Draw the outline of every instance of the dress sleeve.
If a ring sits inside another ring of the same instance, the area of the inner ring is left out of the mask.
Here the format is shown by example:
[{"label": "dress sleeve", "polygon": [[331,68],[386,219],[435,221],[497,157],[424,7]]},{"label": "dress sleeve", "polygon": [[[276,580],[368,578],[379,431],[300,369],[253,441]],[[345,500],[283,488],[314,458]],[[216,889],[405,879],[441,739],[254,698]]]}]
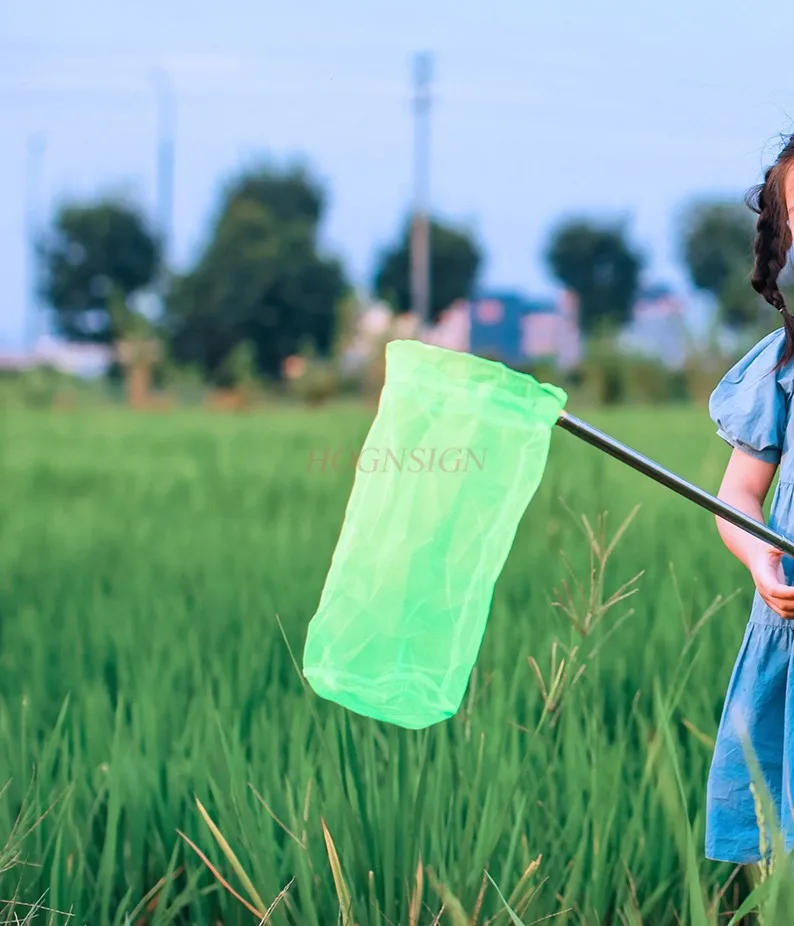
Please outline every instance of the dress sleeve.
[{"label": "dress sleeve", "polygon": [[791,390],[791,372],[776,370],[784,346],[784,334],[782,329],[772,333],[757,344],[726,374],[711,396],[709,407],[711,416],[717,426],[719,436],[734,448],[763,461],[776,464],[780,462],[783,449]]}]

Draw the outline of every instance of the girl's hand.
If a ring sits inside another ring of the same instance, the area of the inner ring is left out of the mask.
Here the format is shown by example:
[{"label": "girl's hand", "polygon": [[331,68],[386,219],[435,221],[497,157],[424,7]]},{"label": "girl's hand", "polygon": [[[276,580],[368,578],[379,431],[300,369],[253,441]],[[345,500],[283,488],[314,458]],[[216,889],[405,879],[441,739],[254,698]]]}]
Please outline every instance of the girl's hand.
[{"label": "girl's hand", "polygon": [[783,553],[773,548],[761,547],[749,563],[751,573],[755,584],[761,598],[768,606],[780,616],[786,619],[794,619],[794,587],[788,585],[782,566]]}]

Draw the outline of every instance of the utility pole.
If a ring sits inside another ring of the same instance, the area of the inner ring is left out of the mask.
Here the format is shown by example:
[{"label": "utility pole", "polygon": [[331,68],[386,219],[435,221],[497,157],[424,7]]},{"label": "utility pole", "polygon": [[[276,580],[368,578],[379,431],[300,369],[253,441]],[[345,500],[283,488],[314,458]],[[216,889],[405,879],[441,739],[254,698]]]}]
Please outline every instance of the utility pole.
[{"label": "utility pole", "polygon": [[158,67],[153,73],[152,78],[156,99],[157,123],[156,158],[156,200],[157,230],[161,250],[156,282],[160,313],[164,310],[167,293],[173,229],[174,183],[174,162],[176,107],[172,83],[166,71]]},{"label": "utility pole", "polygon": [[39,288],[41,281],[39,271],[39,237],[41,230],[42,187],[44,158],[46,144],[44,135],[40,133],[28,137],[25,167],[25,207],[26,241],[28,250],[30,271],[24,337],[26,350],[33,351],[41,334],[40,317]]},{"label": "utility pole", "polygon": [[430,241],[429,218],[429,140],[432,67],[433,61],[431,53],[422,53],[415,56],[413,80],[414,88],[413,104],[414,114],[414,198],[411,235],[411,286],[412,306],[421,327],[426,326],[429,318],[430,300]]}]

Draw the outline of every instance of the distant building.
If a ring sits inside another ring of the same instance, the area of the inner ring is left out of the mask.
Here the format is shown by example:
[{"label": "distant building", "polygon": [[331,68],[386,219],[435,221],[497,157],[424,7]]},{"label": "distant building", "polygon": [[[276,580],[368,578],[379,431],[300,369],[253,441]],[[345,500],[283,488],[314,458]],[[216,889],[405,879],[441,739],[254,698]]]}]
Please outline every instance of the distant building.
[{"label": "distant building", "polygon": [[362,372],[384,342],[393,337],[394,314],[385,302],[373,302],[362,307],[349,338],[344,347],[341,359],[342,368],[346,373],[353,374]]},{"label": "distant building", "polygon": [[685,305],[681,297],[677,295],[671,287],[665,284],[656,284],[640,289],[633,307],[633,318],[636,322],[651,319],[659,319],[668,320],[672,318],[683,316],[685,309]]},{"label": "distant building", "polygon": [[36,344],[32,351],[0,351],[0,371],[20,372],[40,366],[48,366],[63,373],[88,378],[93,378],[103,375],[107,370],[112,360],[112,352],[109,348],[98,345],[86,344],[73,344],[50,337],[42,337]]},{"label": "distant building", "polygon": [[556,301],[532,299],[516,292],[486,291],[469,300],[461,300],[453,304],[439,319],[437,324],[426,333],[423,339],[432,343],[485,356],[516,366],[534,360],[548,360],[564,368],[575,368],[581,357],[581,339],[578,316],[578,300],[571,293],[563,292]]},{"label": "distant building", "polygon": [[686,305],[684,300],[665,284],[657,284],[644,288],[640,291],[633,307],[631,320],[622,333],[619,342],[622,349],[640,355],[654,358],[673,368],[680,367],[686,359],[692,337],[686,321]]},{"label": "distant building", "polygon": [[423,332],[422,340],[426,343],[452,350],[466,352],[470,351],[471,337],[471,315],[468,302],[464,300],[458,300],[441,313],[435,325],[430,327]]},{"label": "distant building", "polygon": [[373,350],[379,349],[386,340],[419,337],[423,342],[448,349],[485,356],[516,366],[528,361],[546,359],[565,369],[574,368],[579,362],[582,350],[578,316],[578,300],[571,293],[563,292],[556,301],[532,299],[514,292],[486,291],[471,299],[459,299],[441,312],[436,322],[418,333],[415,317],[410,314],[394,316],[384,304],[376,303],[366,309],[359,318],[356,333],[346,353],[346,365],[349,369],[362,365]]}]

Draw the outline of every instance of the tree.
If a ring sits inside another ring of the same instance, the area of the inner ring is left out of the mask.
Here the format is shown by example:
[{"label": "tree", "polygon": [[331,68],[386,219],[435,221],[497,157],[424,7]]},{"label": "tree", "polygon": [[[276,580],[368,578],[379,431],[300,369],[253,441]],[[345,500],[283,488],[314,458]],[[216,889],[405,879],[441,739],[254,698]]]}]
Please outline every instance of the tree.
[{"label": "tree", "polygon": [[124,302],[151,283],[158,268],[159,246],[142,213],[131,205],[110,199],[86,205],[68,203],[57,209],[52,229],[39,248],[42,265],[42,290],[44,297],[55,313],[55,325],[61,335],[72,341],[111,343],[118,338],[117,321],[118,311],[112,311],[114,303]]},{"label": "tree", "polygon": [[240,177],[225,193],[209,243],[193,270],[175,281],[168,304],[167,317],[172,349],[177,359],[200,366],[214,380],[224,375],[228,359],[239,345],[248,342],[253,350],[258,372],[280,378],[283,361],[309,342],[320,356],[329,353],[334,335],[337,304],[347,288],[340,262],[317,253],[317,228],[323,199],[311,182],[294,172],[281,175],[263,171]]},{"label": "tree", "polygon": [[268,209],[276,220],[283,223],[303,221],[316,230],[325,212],[326,199],[323,191],[312,176],[300,167],[292,167],[281,173],[266,168],[243,174],[233,180],[227,189],[222,204],[222,214],[242,201],[256,202]]},{"label": "tree", "polygon": [[[764,320],[773,325],[779,322],[775,313],[753,289],[749,281],[749,269],[737,267],[726,279],[718,295],[719,315],[726,326],[737,331],[746,331],[757,328]],[[764,312],[765,306],[768,312]]]},{"label": "tree", "polygon": [[723,322],[730,327],[737,329],[758,324],[762,302],[750,287],[749,278],[752,267],[752,246],[754,234],[754,220],[751,212],[744,207],[733,203],[715,203],[701,202],[693,205],[685,212],[683,220],[682,252],[691,280],[696,287],[713,295],[718,303]]},{"label": "tree", "polygon": [[558,227],[553,233],[545,258],[555,278],[579,297],[581,322],[585,331],[594,332],[604,325],[621,326],[629,320],[637,292],[640,274],[643,264],[642,256],[630,246],[622,226],[600,226],[585,220],[570,220]]},{"label": "tree", "polygon": [[[429,311],[430,321],[435,321],[441,312],[450,306],[455,300],[469,296],[482,262],[482,256],[478,245],[471,235],[461,229],[435,221],[430,222],[430,302]],[[374,289],[380,297],[389,301],[398,313],[412,311],[410,268],[410,250],[411,228],[408,222],[396,244],[382,253],[378,261],[374,279]]]}]

